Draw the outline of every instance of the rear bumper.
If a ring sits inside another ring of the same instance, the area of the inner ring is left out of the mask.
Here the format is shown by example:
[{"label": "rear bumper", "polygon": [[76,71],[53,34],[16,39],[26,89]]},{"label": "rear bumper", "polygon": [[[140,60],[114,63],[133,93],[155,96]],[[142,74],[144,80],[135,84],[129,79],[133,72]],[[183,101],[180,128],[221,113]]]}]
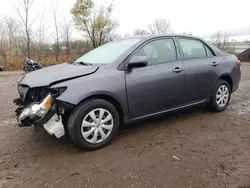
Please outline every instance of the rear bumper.
[{"label": "rear bumper", "polygon": [[240,82],[241,78],[241,72],[240,67],[236,67],[233,71],[232,74],[231,78],[232,76],[233,85],[232,92],[236,91],[239,87]]},{"label": "rear bumper", "polygon": [[235,83],[232,89],[232,93],[236,91],[239,87],[239,83],[236,84]]}]

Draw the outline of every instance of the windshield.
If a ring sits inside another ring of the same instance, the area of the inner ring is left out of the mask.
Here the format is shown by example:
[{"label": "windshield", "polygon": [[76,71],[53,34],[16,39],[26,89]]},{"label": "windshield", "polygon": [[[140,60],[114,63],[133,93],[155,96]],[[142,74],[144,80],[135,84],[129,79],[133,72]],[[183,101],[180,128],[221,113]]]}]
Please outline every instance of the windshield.
[{"label": "windshield", "polygon": [[140,40],[141,39],[122,39],[124,40],[119,40],[108,43],[101,46],[85,54],[75,61],[76,62],[88,64],[108,64],[113,62],[121,55],[127,50]]}]

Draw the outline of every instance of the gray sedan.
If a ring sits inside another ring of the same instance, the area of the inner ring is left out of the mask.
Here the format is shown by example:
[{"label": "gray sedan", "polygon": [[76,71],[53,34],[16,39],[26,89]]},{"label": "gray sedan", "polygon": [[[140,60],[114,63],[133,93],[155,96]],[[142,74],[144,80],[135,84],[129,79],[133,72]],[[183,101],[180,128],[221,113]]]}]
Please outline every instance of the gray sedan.
[{"label": "gray sedan", "polygon": [[171,111],[205,103],[212,110],[218,112],[223,111],[229,104],[231,94],[238,88],[241,76],[240,67],[241,63],[234,55],[226,54],[211,44],[199,38],[179,35],[150,35],[133,37],[110,42],[93,50],[71,63],[66,63],[41,69],[27,74],[21,78],[18,84],[18,90],[20,97],[13,101],[19,106],[16,112],[17,118],[20,126],[33,126],[37,129],[44,127],[48,133],[59,138],[67,133],[78,147],[90,150],[98,149],[110,143],[116,137],[120,125]]}]

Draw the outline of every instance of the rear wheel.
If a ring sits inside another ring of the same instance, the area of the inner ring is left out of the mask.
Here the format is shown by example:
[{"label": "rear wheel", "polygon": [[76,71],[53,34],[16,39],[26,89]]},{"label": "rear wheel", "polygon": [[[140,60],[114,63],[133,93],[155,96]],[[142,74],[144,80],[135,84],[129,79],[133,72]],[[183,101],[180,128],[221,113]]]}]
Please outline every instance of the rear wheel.
[{"label": "rear wheel", "polygon": [[69,118],[68,125],[68,132],[70,137],[75,143],[78,147],[89,150],[93,150],[98,149],[107,145],[114,139],[118,132],[119,126],[119,115],[116,109],[112,104],[107,101],[100,99],[93,99],[80,104],[76,108],[72,113]]},{"label": "rear wheel", "polygon": [[228,105],[230,101],[231,95],[231,90],[230,86],[228,82],[224,80],[218,80],[215,86],[212,97],[210,105],[211,110],[215,111],[216,112],[220,112],[225,110]]}]

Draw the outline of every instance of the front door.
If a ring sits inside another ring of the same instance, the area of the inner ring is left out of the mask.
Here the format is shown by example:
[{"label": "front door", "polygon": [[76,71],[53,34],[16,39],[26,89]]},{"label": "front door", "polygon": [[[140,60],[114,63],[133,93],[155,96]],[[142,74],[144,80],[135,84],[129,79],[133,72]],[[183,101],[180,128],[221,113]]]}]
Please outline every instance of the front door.
[{"label": "front door", "polygon": [[171,38],[161,38],[163,39],[152,40],[145,44],[135,52],[133,56],[147,56],[148,60],[148,66],[141,68],[135,68],[125,73],[127,90],[128,103],[129,105],[130,117],[134,119],[145,116],[150,115],[170,109],[179,106],[183,103],[184,89],[184,72],[183,65],[182,61],[178,61],[174,40]]}]

